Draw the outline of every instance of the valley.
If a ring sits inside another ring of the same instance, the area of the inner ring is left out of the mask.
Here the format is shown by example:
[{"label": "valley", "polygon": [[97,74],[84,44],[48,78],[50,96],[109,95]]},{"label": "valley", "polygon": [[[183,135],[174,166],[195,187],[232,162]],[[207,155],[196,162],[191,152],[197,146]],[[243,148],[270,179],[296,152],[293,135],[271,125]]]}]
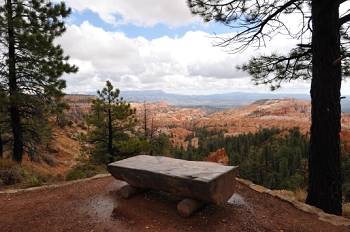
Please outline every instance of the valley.
[{"label": "valley", "polygon": [[[189,142],[185,140],[186,136],[193,134],[193,129],[204,127],[210,130],[226,130],[225,137],[230,136],[236,136],[240,134],[254,133],[264,128],[274,128],[286,129],[296,127],[300,128],[301,133],[307,133],[310,127],[311,107],[310,101],[291,98],[284,98],[280,99],[262,99],[254,102],[243,107],[221,110],[211,113],[207,113],[200,108],[190,107],[192,108],[169,105],[164,101],[135,103],[131,103],[131,106],[137,109],[136,114],[139,119],[139,124],[134,128],[141,133],[144,127],[145,117],[147,122],[147,127],[152,127],[152,132],[156,135],[163,133],[168,136],[172,146],[179,146],[187,147]],[[52,137],[52,140],[49,145],[50,149],[43,151],[56,160],[56,165],[51,166],[42,161],[41,164],[32,163],[27,156],[23,162],[28,165],[35,166],[45,173],[50,173],[54,175],[60,174],[63,175],[73,168],[79,162],[82,144],[78,137],[81,133],[85,133],[87,129],[83,122],[82,115],[91,112],[91,103],[95,96],[91,95],[65,95],[65,101],[70,105],[70,109],[64,113],[70,125],[61,126],[55,126]],[[350,139],[350,114],[342,114],[342,120],[341,137],[346,144],[345,148],[348,150]],[[198,138],[193,145],[198,144]]]}]

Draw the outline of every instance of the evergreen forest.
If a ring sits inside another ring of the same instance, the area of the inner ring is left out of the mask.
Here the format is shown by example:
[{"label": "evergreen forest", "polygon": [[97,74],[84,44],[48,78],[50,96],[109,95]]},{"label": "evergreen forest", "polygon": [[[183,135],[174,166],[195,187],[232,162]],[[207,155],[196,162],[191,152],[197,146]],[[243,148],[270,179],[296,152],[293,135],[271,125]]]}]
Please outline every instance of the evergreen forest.
[{"label": "evergreen forest", "polygon": [[[309,142],[309,133],[302,134],[298,127],[288,129],[268,128],[262,129],[255,133],[246,133],[230,137],[224,137],[225,130],[209,130],[205,127],[193,129],[193,134],[186,137],[185,141],[189,141],[195,137],[199,138],[198,149],[190,145],[186,150],[182,147],[173,147],[171,151],[172,157],[189,160],[201,161],[212,152],[216,151],[221,148],[225,148],[229,161],[229,165],[235,166],[239,166],[239,177],[260,185],[270,189],[284,189],[294,191],[298,189],[307,189]],[[344,201],[350,202],[350,167],[349,154],[345,148],[345,144],[342,144],[341,164],[341,168],[343,180],[343,191]]]}]

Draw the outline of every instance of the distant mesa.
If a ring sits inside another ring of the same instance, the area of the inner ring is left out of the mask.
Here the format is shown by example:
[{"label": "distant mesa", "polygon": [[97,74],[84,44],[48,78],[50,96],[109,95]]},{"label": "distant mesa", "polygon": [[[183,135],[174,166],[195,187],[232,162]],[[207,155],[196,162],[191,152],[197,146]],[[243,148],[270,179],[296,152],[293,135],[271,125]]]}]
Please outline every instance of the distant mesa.
[{"label": "distant mesa", "polygon": [[[273,92],[269,93],[251,93],[235,92],[219,94],[199,95],[188,95],[167,93],[161,90],[129,90],[125,91],[121,89],[120,95],[126,102],[137,102],[141,103],[146,102],[152,102],[165,101],[169,105],[185,107],[202,107],[202,110],[209,113],[225,109],[240,108],[246,106],[255,102],[260,103],[269,99],[275,99],[290,98],[309,101],[311,100],[309,94],[299,94],[281,93],[277,94]],[[347,98],[341,98],[342,113],[350,113],[350,97],[342,96]],[[85,95],[96,96],[96,92],[92,92]],[[81,94],[73,94],[77,96]]]}]

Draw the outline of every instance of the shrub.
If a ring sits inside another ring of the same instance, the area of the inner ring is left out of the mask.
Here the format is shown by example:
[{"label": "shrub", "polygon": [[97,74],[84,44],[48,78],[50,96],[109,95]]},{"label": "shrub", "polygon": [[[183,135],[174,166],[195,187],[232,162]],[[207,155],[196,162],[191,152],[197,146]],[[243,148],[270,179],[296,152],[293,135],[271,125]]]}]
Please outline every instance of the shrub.
[{"label": "shrub", "polygon": [[105,168],[102,169],[102,168],[90,165],[80,165],[82,166],[78,166],[73,170],[69,173],[68,173],[66,177],[66,181],[81,179],[88,178],[92,177],[100,173],[104,173],[105,172]]},{"label": "shrub", "polygon": [[41,186],[43,182],[46,182],[47,180],[48,179],[43,176],[45,175],[40,174],[32,169],[32,168],[26,166],[22,166],[21,169],[21,174],[23,178],[22,183],[23,181],[24,187],[34,187]]},{"label": "shrub", "polygon": [[23,178],[21,170],[19,166],[18,165],[14,165],[1,170],[0,173],[1,184],[7,186],[7,185],[11,185],[19,183],[23,181]]},{"label": "shrub", "polygon": [[91,148],[87,146],[83,145],[80,150],[80,154],[79,155],[77,159],[76,157],[76,160],[81,162],[84,163],[88,163],[90,160]]},{"label": "shrub", "polygon": [[44,160],[47,164],[51,166],[55,166],[57,165],[57,161],[53,156],[46,154],[42,154],[41,156],[42,160]]},{"label": "shrub", "polygon": [[111,155],[107,152],[98,150],[99,149],[94,149],[91,155],[90,159],[92,163],[97,164],[107,164],[113,161],[113,156]]},{"label": "shrub", "polygon": [[72,172],[68,173],[66,177],[66,181],[76,180],[78,179],[82,179],[86,178],[86,173],[85,175],[84,171],[80,170],[73,170]]},{"label": "shrub", "polygon": [[16,184],[21,182],[23,179],[22,173],[19,165],[10,159],[0,159],[0,186],[4,186]]}]

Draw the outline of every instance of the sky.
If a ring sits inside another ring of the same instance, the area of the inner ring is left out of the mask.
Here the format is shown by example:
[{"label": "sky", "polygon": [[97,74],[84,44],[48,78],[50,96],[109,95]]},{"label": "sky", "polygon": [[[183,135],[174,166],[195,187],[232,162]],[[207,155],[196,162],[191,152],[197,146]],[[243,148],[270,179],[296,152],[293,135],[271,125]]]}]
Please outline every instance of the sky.
[{"label": "sky", "polygon": [[[272,93],[269,86],[255,86],[248,73],[236,70],[236,66],[248,61],[251,57],[276,51],[287,52],[299,42],[289,39],[281,35],[277,35],[271,40],[266,41],[266,46],[260,49],[250,48],[239,54],[229,54],[221,48],[213,46],[213,35],[225,36],[235,32],[221,24],[205,23],[197,16],[192,16],[185,0],[143,0],[65,0],[66,5],[72,8],[72,14],[66,19],[67,31],[55,41],[63,47],[65,55],[70,55],[69,63],[77,65],[80,70],[75,74],[65,74],[62,78],[67,81],[67,87],[64,92],[68,93],[91,94],[103,88],[107,80],[111,81],[112,85],[120,90],[122,95],[123,91],[134,90],[162,90],[167,93],[172,93],[190,95],[201,95],[237,92]],[[309,94],[310,82],[301,80],[283,84],[281,89],[274,93],[288,93]],[[350,84],[345,82],[342,86],[342,94],[350,95]]]}]

